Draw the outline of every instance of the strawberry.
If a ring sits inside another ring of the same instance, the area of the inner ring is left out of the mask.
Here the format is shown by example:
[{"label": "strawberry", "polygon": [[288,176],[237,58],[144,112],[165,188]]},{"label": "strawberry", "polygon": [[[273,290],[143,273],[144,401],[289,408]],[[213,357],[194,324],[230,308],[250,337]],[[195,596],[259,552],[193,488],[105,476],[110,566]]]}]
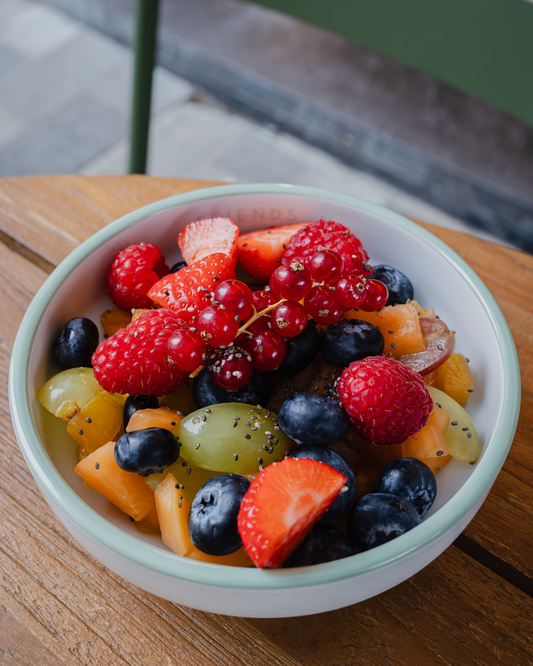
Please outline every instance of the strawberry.
[{"label": "strawberry", "polygon": [[240,236],[237,242],[238,259],[241,266],[247,273],[258,280],[268,282],[271,275],[279,265],[292,236],[308,224],[306,223],[299,223],[295,224],[268,228],[250,232]]},{"label": "strawberry", "polygon": [[346,477],[328,465],[308,458],[286,458],[282,461],[270,464],[252,482],[241,503],[238,518],[238,528],[245,550],[256,566],[273,568],[278,567],[294,552],[314,525],[322,516],[336,499],[346,482]]},{"label": "strawberry", "polygon": [[234,265],[231,258],[227,254],[215,253],[183,268],[179,272],[169,274],[154,284],[148,292],[148,296],[157,304],[173,311],[180,317],[190,324],[194,322],[199,312],[212,304],[212,294],[218,283],[235,277]]},{"label": "strawberry", "polygon": [[125,328],[119,330],[108,339],[99,344],[91,360],[97,382],[108,392],[135,395],[164,395],[179,389],[187,381],[189,373],[181,370],[169,360],[166,348],[168,339],[176,330],[187,329],[187,325],[172,312],[164,309],[148,310]]},{"label": "strawberry", "polygon": [[239,227],[229,218],[218,217],[204,219],[188,224],[178,236],[177,241],[184,259],[188,265],[192,264],[212,254],[221,253],[228,255],[236,266],[237,261],[237,250],[236,241],[239,235]]}]

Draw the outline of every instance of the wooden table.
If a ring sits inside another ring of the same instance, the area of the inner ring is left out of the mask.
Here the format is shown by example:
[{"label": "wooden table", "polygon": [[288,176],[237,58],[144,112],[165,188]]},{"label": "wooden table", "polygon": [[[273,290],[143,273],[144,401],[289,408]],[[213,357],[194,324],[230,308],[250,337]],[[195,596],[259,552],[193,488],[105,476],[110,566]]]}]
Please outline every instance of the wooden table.
[{"label": "wooden table", "polygon": [[264,620],[229,618],[183,608],[145,593],[104,568],[76,544],[47,508],[21,455],[12,430],[7,399],[7,374],[11,348],[23,313],[49,272],[78,244],[106,224],[132,210],[159,199],[213,183],[134,176],[115,178],[71,176],[0,179],[0,239],[1,285],[0,350],[2,381],[0,412],[0,459],[3,471],[0,486],[0,660],[1,666],[114,665],[164,666],[263,665],[295,666],[402,665],[419,666],[533,665],[533,327],[533,257],[455,232],[423,224],[463,256],[491,289],[508,319],[518,348],[523,376],[522,413],[512,450],[487,500],[464,534],[434,562],[411,579],[378,597],[342,610],[304,618]]}]

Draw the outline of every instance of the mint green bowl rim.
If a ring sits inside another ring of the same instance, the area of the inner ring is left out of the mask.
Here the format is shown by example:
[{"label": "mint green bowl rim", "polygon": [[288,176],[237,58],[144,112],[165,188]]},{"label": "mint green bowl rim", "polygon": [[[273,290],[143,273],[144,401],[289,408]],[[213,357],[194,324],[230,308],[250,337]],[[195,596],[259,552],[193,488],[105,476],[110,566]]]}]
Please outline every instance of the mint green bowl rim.
[{"label": "mint green bowl rim", "polygon": [[[35,296],[23,319],[14,344],[9,374],[9,401],[15,433],[26,461],[46,498],[89,536],[126,559],[147,569],[176,579],[209,586],[239,589],[286,589],[327,584],[374,571],[416,553],[448,532],[472,511],[490,489],[505,460],[513,439],[519,415],[521,388],[518,358],[510,329],[495,299],[479,277],[459,255],[433,234],[402,216],[381,207],[356,198],[315,188],[277,184],[239,184],[206,188],[173,196],[135,210],[100,230],[74,250],[51,274]],[[300,569],[278,570],[245,569],[189,560],[142,541],[113,525],[86,504],[70,487],[58,472],[45,450],[32,419],[31,406],[34,397],[29,395],[28,379],[30,353],[37,328],[48,305],[58,289],[80,262],[115,235],[150,216],[176,206],[219,197],[255,194],[291,195],[310,197],[359,209],[386,219],[431,246],[467,281],[481,303],[491,322],[502,357],[504,379],[502,409],[493,437],[500,445],[491,447],[477,464],[470,478],[443,508],[423,521],[417,528],[378,548],[330,563]]]}]

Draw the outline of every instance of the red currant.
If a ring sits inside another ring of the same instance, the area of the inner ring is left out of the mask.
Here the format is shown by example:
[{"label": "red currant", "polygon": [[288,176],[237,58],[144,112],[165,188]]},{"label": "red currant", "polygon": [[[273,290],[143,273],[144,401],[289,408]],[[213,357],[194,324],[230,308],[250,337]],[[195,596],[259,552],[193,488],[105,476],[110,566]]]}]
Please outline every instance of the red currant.
[{"label": "red currant", "polygon": [[365,285],[361,278],[354,276],[344,276],[335,284],[335,296],[338,302],[343,306],[350,309],[360,307],[366,297],[366,292]]},{"label": "red currant", "polygon": [[341,278],[343,274],[344,262],[341,256],[333,250],[328,249],[324,249],[313,254],[307,263],[311,271],[314,280],[320,283],[331,284]]},{"label": "red currant", "polygon": [[239,347],[233,347],[218,352],[213,362],[209,367],[212,380],[215,384],[224,389],[230,391],[239,389],[245,386],[251,379],[253,370],[251,356],[244,350]]},{"label": "red currant", "polygon": [[[256,312],[260,312],[277,302],[277,300],[271,292],[263,290],[252,292],[253,302]],[[270,322],[270,314],[262,316],[247,327],[251,332],[256,332],[267,329]]]},{"label": "red currant", "polygon": [[218,303],[223,305],[228,309],[236,313],[242,320],[246,320],[250,315],[252,310],[253,300],[252,292],[248,286],[243,282],[235,279],[229,279],[219,284],[214,291],[214,300]]},{"label": "red currant", "polygon": [[168,355],[177,368],[181,370],[190,372],[199,367],[206,358],[207,349],[205,343],[200,335],[190,330],[176,330],[168,339],[166,348]]},{"label": "red currant", "polygon": [[317,323],[327,326],[338,322],[344,317],[345,308],[336,301],[333,289],[323,286],[315,286],[310,291],[304,300],[304,307],[307,313],[315,319]]},{"label": "red currant", "polygon": [[308,322],[308,317],[304,307],[299,302],[288,300],[277,305],[271,313],[271,324],[274,331],[285,337],[294,337],[300,334],[305,328]]},{"label": "red currant", "polygon": [[244,345],[246,350],[251,356],[253,369],[263,372],[269,372],[279,366],[285,358],[287,351],[286,345],[282,337],[272,330],[265,330],[257,333],[250,340],[246,341]]},{"label": "red currant", "polygon": [[384,306],[388,299],[388,289],[385,284],[377,280],[371,279],[366,281],[366,296],[364,301],[357,307],[366,312],[373,312],[378,310]]},{"label": "red currant", "polygon": [[291,300],[298,301],[305,297],[313,285],[313,277],[309,268],[302,262],[295,260],[289,264],[283,265],[276,269],[270,278],[269,286],[274,294],[278,294],[283,298]]},{"label": "red currant", "polygon": [[237,333],[239,326],[239,316],[223,306],[209,306],[199,313],[195,326],[204,341],[212,347],[227,346],[233,341]]}]

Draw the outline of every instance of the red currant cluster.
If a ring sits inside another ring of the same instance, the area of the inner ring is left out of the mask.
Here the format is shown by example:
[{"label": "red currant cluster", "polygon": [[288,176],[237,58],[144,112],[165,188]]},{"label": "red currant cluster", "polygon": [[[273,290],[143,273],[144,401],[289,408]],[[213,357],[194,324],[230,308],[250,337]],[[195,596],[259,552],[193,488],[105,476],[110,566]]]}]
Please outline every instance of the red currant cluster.
[{"label": "red currant cluster", "polygon": [[304,330],[310,317],[325,326],[340,322],[347,310],[355,308],[370,312],[381,308],[388,299],[388,288],[380,281],[349,274],[344,276],[344,259],[335,251],[327,249],[315,252],[305,264],[298,260],[278,267],[272,275],[267,289],[253,292],[245,283],[235,279],[226,280],[218,285],[213,293],[213,304],[202,311],[190,329],[175,331],[168,340],[167,351],[172,362],[182,370],[192,372],[208,362],[213,382],[226,390],[235,390],[246,385],[252,376],[252,371],[268,372],[278,367],[285,358],[287,351],[284,339],[297,336]]}]

